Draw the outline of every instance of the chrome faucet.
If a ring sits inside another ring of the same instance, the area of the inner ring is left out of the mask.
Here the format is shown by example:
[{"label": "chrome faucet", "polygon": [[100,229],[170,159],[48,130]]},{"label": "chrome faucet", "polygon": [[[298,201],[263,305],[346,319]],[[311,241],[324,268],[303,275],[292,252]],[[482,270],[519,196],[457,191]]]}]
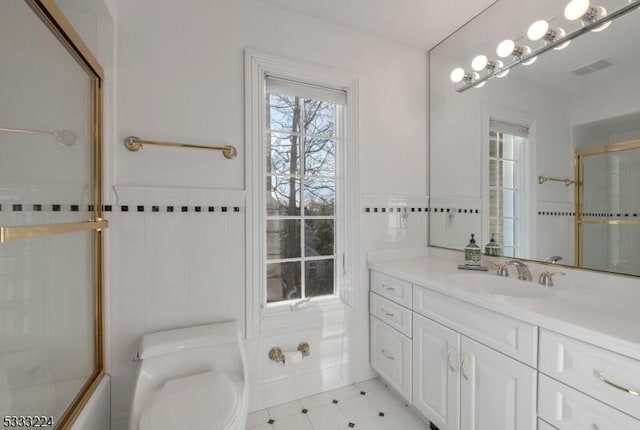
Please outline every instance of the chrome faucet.
[{"label": "chrome faucet", "polygon": [[548,262],[553,264],[557,263],[563,259],[563,257],[561,256],[554,255],[544,260],[544,262]]},{"label": "chrome faucet", "polygon": [[527,265],[523,262],[518,260],[510,260],[506,262],[505,261],[505,265],[511,265],[516,267],[518,272],[518,279],[522,280],[529,281],[533,280],[532,276]]}]

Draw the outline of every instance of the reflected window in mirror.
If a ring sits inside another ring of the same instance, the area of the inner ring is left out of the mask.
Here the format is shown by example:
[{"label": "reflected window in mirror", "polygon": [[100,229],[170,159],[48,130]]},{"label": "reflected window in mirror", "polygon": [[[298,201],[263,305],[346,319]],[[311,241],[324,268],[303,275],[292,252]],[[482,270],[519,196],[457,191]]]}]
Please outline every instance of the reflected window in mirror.
[{"label": "reflected window in mirror", "polygon": [[523,154],[528,141],[528,127],[492,120],[490,122],[488,160],[489,177],[487,193],[489,209],[488,226],[488,231],[485,237],[490,237],[493,233],[502,250],[502,255],[512,257],[522,256],[521,246],[525,232],[521,224],[527,204],[526,199],[522,194],[523,172]]}]

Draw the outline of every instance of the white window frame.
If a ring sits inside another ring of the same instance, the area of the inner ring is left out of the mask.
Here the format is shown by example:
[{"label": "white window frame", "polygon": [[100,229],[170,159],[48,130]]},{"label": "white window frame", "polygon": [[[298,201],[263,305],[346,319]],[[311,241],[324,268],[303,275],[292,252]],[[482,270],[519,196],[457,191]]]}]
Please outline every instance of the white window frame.
[{"label": "white window frame", "polygon": [[[348,314],[358,311],[357,291],[358,275],[358,194],[357,79],[353,74],[332,68],[247,49],[245,55],[245,142],[246,152],[245,163],[247,194],[246,275],[246,317],[247,337],[256,337],[262,333],[322,324],[327,313],[331,313],[332,321],[336,318],[346,318]],[[266,238],[263,231],[266,218],[265,204],[266,196],[266,124],[265,79],[267,75],[302,83],[344,90],[347,95],[347,103],[344,107],[345,124],[342,128],[342,144],[338,149],[336,170],[337,181],[336,200],[336,244],[343,244],[336,247],[336,295],[312,298],[310,302],[302,304],[293,309],[289,301],[266,305]]]},{"label": "white window frame", "polygon": [[526,144],[518,155],[520,166],[517,178],[514,178],[520,193],[519,200],[520,205],[515,216],[519,221],[516,234],[519,242],[516,258],[530,258],[535,255],[536,243],[536,214],[537,190],[535,184],[536,161],[534,148],[536,147],[536,119],[530,114],[499,106],[482,104],[482,123],[481,127],[482,139],[482,214],[482,246],[490,240],[489,213],[490,209],[489,192],[490,187],[489,158],[489,137],[491,120],[496,120],[501,122],[529,127],[529,133]]}]

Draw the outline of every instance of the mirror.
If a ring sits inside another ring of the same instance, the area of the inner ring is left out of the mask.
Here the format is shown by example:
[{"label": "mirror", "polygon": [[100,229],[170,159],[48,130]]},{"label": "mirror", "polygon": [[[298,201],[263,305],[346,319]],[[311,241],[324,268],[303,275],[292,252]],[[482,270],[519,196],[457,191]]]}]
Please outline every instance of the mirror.
[{"label": "mirror", "polygon": [[[544,41],[528,39],[527,30],[533,22],[542,19],[548,21],[552,30],[561,27],[568,35],[582,27],[582,20],[568,21],[563,14],[567,2],[551,1],[500,0],[430,51],[430,245],[458,249],[464,248],[473,232],[483,249],[493,234],[500,247],[499,255],[542,261],[555,257],[560,264],[640,276],[640,165],[633,141],[640,140],[640,81],[636,78],[640,65],[640,51],[630,46],[640,35],[640,11],[634,9],[612,21],[606,30],[583,33],[562,50],[551,49],[537,57],[532,64],[515,66],[504,76],[491,78],[481,87],[457,92],[465,83],[453,84],[450,72],[459,67],[472,74],[472,59],[481,54],[508,64],[513,58],[499,58],[495,49],[504,39],[512,39],[517,46],[527,46],[535,51],[545,46]],[[630,4],[628,0],[601,0],[591,6],[603,6],[610,14]],[[615,148],[624,141],[626,150],[597,152],[596,148]],[[480,77],[487,73],[485,69],[477,72]]]}]

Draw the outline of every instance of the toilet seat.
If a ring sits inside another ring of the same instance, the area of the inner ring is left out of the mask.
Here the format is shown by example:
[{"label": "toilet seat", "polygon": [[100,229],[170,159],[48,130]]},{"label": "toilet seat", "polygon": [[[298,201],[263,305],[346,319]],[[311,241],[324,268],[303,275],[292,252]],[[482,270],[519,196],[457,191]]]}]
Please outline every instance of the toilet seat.
[{"label": "toilet seat", "polygon": [[169,380],[155,393],[147,403],[142,411],[139,430],[171,430],[194,429],[226,430],[232,428],[236,420],[242,393],[239,384],[224,374],[216,371],[212,371],[186,377]]}]

